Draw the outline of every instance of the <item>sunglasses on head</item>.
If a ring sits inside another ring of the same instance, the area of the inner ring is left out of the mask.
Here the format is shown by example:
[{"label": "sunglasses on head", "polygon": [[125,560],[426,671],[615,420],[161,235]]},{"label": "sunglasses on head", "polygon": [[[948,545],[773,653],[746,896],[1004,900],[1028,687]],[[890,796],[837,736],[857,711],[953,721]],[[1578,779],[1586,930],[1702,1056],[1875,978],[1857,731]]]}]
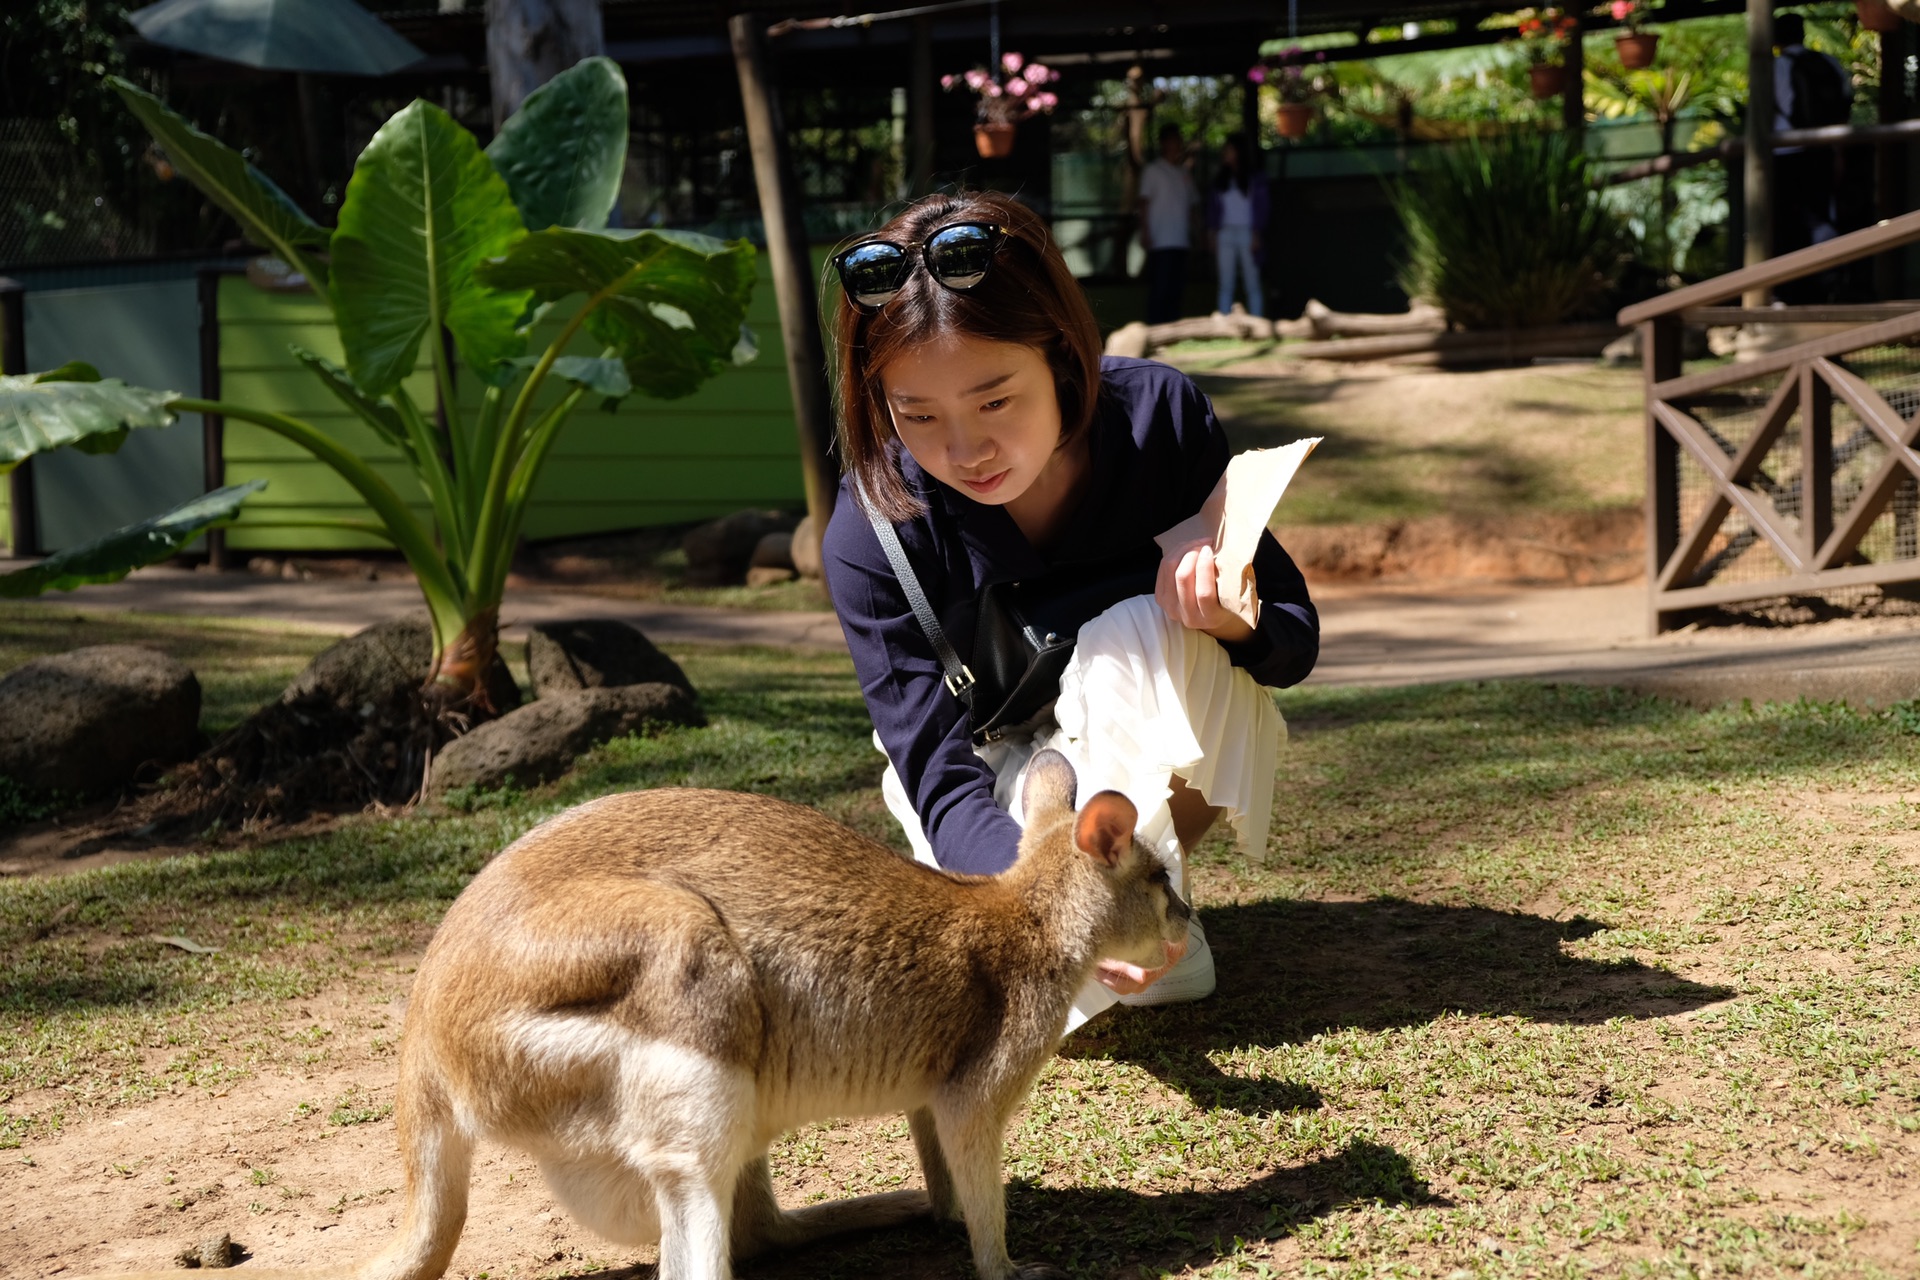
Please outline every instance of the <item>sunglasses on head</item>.
[{"label": "sunglasses on head", "polygon": [[997,251],[1004,244],[1010,229],[988,223],[958,222],[939,227],[922,241],[903,245],[891,241],[874,239],[858,243],[836,255],[832,260],[848,299],[863,310],[877,310],[898,295],[910,274],[916,250],[929,275],[947,289],[964,292],[977,286],[986,276]]}]

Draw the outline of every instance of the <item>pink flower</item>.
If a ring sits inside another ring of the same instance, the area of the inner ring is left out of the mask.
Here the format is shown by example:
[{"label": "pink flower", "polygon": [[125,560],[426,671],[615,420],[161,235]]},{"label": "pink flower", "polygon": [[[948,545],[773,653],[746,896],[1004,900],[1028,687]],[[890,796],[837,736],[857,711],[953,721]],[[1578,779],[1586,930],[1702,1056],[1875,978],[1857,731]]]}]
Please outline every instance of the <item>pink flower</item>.
[{"label": "pink flower", "polygon": [[1002,96],[1004,91],[998,83],[988,81],[982,91],[986,97],[993,98],[997,98]]},{"label": "pink flower", "polygon": [[957,80],[956,76],[950,74],[942,76],[940,82],[943,90],[951,90]]},{"label": "pink flower", "polygon": [[1255,65],[1248,70],[1247,79],[1256,85],[1265,83],[1267,71],[1263,65]]},{"label": "pink flower", "polygon": [[1058,100],[1057,96],[1051,92],[1043,92],[1036,96],[1040,105],[1039,110],[1049,112],[1057,106]]},{"label": "pink flower", "polygon": [[1007,93],[1016,97],[1021,97],[1028,93],[1030,87],[1027,81],[1019,76],[1015,76],[1007,82],[1005,88]]},{"label": "pink flower", "polygon": [[968,88],[979,93],[991,81],[987,72],[976,68],[963,74]]},{"label": "pink flower", "polygon": [[1002,55],[1002,68],[1010,75],[1017,74],[1025,63],[1022,55],[1016,52],[1009,52]]},{"label": "pink flower", "polygon": [[1614,0],[1611,6],[1611,15],[1615,21],[1625,21],[1636,7],[1632,0]]},{"label": "pink flower", "polygon": [[1029,83],[1033,85],[1039,85],[1051,82],[1058,78],[1056,72],[1040,63],[1031,63],[1026,66],[1024,74]]}]

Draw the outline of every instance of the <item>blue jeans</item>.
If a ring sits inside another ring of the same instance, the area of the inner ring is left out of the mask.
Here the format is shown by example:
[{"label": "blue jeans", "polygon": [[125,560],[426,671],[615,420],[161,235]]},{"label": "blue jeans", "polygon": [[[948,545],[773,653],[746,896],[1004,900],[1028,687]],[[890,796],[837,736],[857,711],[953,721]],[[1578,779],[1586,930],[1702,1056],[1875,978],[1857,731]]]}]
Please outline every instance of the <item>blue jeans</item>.
[{"label": "blue jeans", "polygon": [[1216,236],[1216,262],[1218,274],[1217,312],[1228,313],[1233,301],[1237,274],[1244,277],[1248,312],[1254,316],[1264,316],[1264,299],[1259,268],[1252,246],[1253,232],[1251,226],[1221,227]]}]

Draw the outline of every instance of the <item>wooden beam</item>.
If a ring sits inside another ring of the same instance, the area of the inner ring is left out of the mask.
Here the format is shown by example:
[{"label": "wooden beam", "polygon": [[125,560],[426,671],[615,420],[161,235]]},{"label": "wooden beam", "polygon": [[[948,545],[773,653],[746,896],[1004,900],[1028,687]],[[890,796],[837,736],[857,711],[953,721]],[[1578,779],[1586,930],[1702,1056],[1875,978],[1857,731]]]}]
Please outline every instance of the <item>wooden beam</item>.
[{"label": "wooden beam", "polygon": [[1682,313],[1682,320],[1689,324],[1712,327],[1757,323],[1780,324],[1828,324],[1835,323],[1857,325],[1876,323],[1920,311],[1920,300],[1901,300],[1876,303],[1791,306],[1779,306],[1760,308],[1734,307],[1698,307]]},{"label": "wooden beam", "polygon": [[1841,523],[1821,544],[1812,563],[1815,570],[1835,567],[1840,560],[1850,556],[1894,496],[1901,481],[1909,475],[1920,479],[1920,456],[1912,448],[1920,423],[1904,420],[1873,388],[1844,368],[1821,359],[1808,367],[1850,407],[1887,449],[1887,456],[1860,492]]},{"label": "wooden beam", "polygon": [[1748,362],[1733,364],[1717,369],[1660,382],[1648,388],[1649,398],[1664,401],[1684,400],[1699,394],[1785,370],[1805,360],[1840,355],[1874,346],[1897,341],[1920,333],[1920,311],[1903,316],[1811,340]]},{"label": "wooden beam", "polygon": [[[220,280],[225,271],[216,267],[202,267],[197,274],[199,382],[199,395],[203,400],[218,401],[221,397],[220,331],[218,309]],[[225,485],[224,439],[224,417],[218,414],[202,414],[203,488],[209,493]],[[210,567],[217,572],[228,567],[224,529],[216,528],[205,534]]]},{"label": "wooden beam", "polygon": [[[1746,235],[1743,264],[1750,270],[1761,267],[1772,257],[1773,235],[1772,201],[1774,168],[1771,138],[1776,107],[1773,85],[1773,0],[1747,0],[1748,88],[1746,110],[1746,151],[1743,164],[1743,183]],[[1741,287],[1748,306],[1765,306],[1775,280],[1756,278]]]},{"label": "wooden beam", "polygon": [[[1768,452],[1781,435],[1798,402],[1800,387],[1797,377],[1783,377],[1763,410],[1757,429],[1731,458],[1726,478],[1734,485],[1747,486]],[[1723,492],[1716,490],[1714,498],[1676,552],[1654,578],[1657,590],[1667,590],[1691,577],[1699,565],[1732,504]]]},{"label": "wooden beam", "polygon": [[1779,527],[1775,522],[1778,513],[1763,509],[1750,489],[1731,480],[1728,455],[1687,415],[1663,402],[1656,402],[1654,412],[1662,426],[1694,456],[1717,488],[1769,543],[1792,572],[1799,572],[1807,567],[1808,555],[1797,543],[1791,532]]},{"label": "wooden beam", "polygon": [[[10,511],[9,554],[16,557],[40,555],[37,528],[37,511],[32,459],[28,458],[17,465],[8,475]],[[24,321],[25,287],[11,278],[0,277],[0,374],[19,376],[27,373]]]},{"label": "wooden beam", "polygon": [[1660,614],[1677,613],[1689,609],[1735,603],[1775,596],[1800,594],[1856,586],[1881,586],[1920,580],[1920,559],[1797,573],[1779,578],[1656,592],[1655,607]]},{"label": "wooden beam", "polygon": [[829,450],[832,437],[832,411],[826,380],[826,357],[806,238],[788,155],[776,88],[767,75],[764,20],[752,12],[733,16],[729,23],[786,354],[815,559],[837,496],[838,474]]},{"label": "wooden beam", "polygon": [[1825,361],[1810,361],[1788,376],[1799,381],[1801,432],[1800,516],[1801,532],[1800,543],[1807,565],[1817,565],[1818,552],[1832,531],[1832,389],[1817,373],[1814,366]]}]

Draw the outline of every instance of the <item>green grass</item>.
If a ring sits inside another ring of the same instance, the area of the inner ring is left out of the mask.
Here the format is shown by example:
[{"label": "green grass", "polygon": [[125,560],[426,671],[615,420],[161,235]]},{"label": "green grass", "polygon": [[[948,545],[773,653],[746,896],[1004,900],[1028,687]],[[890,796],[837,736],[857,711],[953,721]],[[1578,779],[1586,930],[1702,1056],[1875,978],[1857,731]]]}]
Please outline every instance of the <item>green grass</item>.
[{"label": "green grass", "polygon": [[[1007,1161],[1013,1250],[1086,1276],[1909,1276],[1916,1268],[1916,1135],[1920,1123],[1920,741],[1907,718],[1809,704],[1706,712],[1590,687],[1491,684],[1388,690],[1295,690],[1279,696],[1291,723],[1267,857],[1245,860],[1215,838],[1195,862],[1195,896],[1219,956],[1221,991],[1198,1005],[1108,1014],[1066,1043],[1011,1132]],[[769,792],[814,805],[873,834],[890,835],[856,684],[843,656],[685,647],[675,652],[705,696],[713,727],[608,744],[561,786],[475,802],[466,812],[355,820],[322,837],[36,881],[0,881],[0,1125],[21,1158],[68,1120],[169,1091],[221,1091],[258,1073],[392,1048],[384,1013],[318,1036],[288,1011],[321,992],[364,993],[382,1011],[449,900],[500,844],[565,805],[612,789],[689,783]],[[804,1129],[774,1151],[782,1194],[800,1201],[914,1182],[910,1145],[898,1119]],[[753,1266],[757,1277],[968,1275],[958,1228],[915,1228]],[[315,1098],[335,1124],[390,1124],[370,1097]],[[146,940],[177,933],[223,950],[201,957]]]}]

